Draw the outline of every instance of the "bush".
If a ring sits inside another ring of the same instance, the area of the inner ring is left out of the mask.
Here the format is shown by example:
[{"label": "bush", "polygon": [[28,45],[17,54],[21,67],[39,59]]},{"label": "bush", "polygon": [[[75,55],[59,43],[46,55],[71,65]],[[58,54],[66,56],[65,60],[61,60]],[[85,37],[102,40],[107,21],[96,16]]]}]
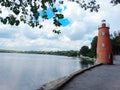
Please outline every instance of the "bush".
[{"label": "bush", "polygon": [[81,64],[89,64],[93,65],[95,62],[93,60],[83,59],[82,61],[81,59]]},{"label": "bush", "polygon": [[88,51],[87,56],[93,58],[95,57],[94,53],[90,52],[89,53]]}]

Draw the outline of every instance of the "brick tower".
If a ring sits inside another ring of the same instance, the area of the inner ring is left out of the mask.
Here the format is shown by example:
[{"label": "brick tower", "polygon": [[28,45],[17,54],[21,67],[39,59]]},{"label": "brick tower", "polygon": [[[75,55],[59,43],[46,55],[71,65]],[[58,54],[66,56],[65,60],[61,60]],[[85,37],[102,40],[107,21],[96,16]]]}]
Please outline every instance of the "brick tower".
[{"label": "brick tower", "polygon": [[111,44],[109,32],[109,26],[107,25],[105,20],[102,20],[102,22],[98,29],[98,34],[97,49],[97,58],[96,63],[111,64],[113,64],[113,58]]}]

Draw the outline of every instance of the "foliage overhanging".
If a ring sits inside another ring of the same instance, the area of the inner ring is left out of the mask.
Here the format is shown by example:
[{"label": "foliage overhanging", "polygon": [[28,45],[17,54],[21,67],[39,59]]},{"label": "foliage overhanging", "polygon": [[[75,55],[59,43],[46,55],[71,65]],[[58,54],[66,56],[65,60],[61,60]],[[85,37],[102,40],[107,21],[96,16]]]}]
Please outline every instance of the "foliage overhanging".
[{"label": "foliage overhanging", "polygon": [[[7,8],[8,10],[12,12],[12,13],[5,17],[2,17],[0,16],[0,21],[4,24],[16,25],[17,26],[22,22],[29,25],[29,26],[33,27],[37,27],[41,28],[44,26],[40,23],[42,22],[49,19],[47,13],[47,9],[50,8],[54,14],[53,19],[53,23],[56,27],[60,27],[62,25],[59,21],[59,19],[63,19],[64,17],[64,15],[58,11],[57,6],[56,8],[56,4],[63,5],[64,5],[64,0],[0,0],[0,6],[1,6],[0,10],[0,14],[3,12],[5,12],[1,10],[2,6],[3,7]],[[88,2],[87,2],[84,0],[69,0],[67,1],[74,2],[75,2],[80,5],[80,7],[84,9],[85,10],[90,10],[91,12],[96,11],[94,12],[98,12],[99,7],[100,8],[99,4],[97,4],[96,0],[91,0]],[[120,3],[120,0],[112,0],[111,3],[113,3],[115,5],[119,3]],[[55,30],[52,31],[59,34],[60,32],[60,30],[53,29]],[[43,12],[42,17],[40,14],[41,10]]]}]

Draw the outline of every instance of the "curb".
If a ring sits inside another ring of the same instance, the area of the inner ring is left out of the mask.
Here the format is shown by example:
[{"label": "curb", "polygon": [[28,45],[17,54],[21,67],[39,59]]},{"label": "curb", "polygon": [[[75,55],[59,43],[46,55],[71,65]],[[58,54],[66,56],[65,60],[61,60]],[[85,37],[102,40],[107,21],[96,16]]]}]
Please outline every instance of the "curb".
[{"label": "curb", "polygon": [[39,87],[41,88],[36,90],[58,90],[62,88],[63,86],[69,82],[75,77],[79,75],[84,73],[85,72],[94,68],[102,65],[103,64],[97,64],[92,66],[91,66],[88,68],[77,71],[73,73],[68,76],[63,77],[58,79],[45,84],[41,87]]}]

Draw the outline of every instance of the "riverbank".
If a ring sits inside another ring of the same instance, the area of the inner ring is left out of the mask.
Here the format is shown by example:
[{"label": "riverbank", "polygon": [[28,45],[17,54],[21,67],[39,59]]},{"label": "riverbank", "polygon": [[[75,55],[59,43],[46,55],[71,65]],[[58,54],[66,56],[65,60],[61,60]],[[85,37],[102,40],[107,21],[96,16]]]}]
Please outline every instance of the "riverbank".
[{"label": "riverbank", "polygon": [[92,58],[85,56],[80,55],[80,58],[83,59],[91,60],[96,61],[96,58]]},{"label": "riverbank", "polygon": [[80,58],[81,58],[81,62],[80,60],[81,64],[83,64],[86,65],[84,64],[94,65],[96,61],[96,58],[92,58],[85,56],[80,55],[79,59]]}]

